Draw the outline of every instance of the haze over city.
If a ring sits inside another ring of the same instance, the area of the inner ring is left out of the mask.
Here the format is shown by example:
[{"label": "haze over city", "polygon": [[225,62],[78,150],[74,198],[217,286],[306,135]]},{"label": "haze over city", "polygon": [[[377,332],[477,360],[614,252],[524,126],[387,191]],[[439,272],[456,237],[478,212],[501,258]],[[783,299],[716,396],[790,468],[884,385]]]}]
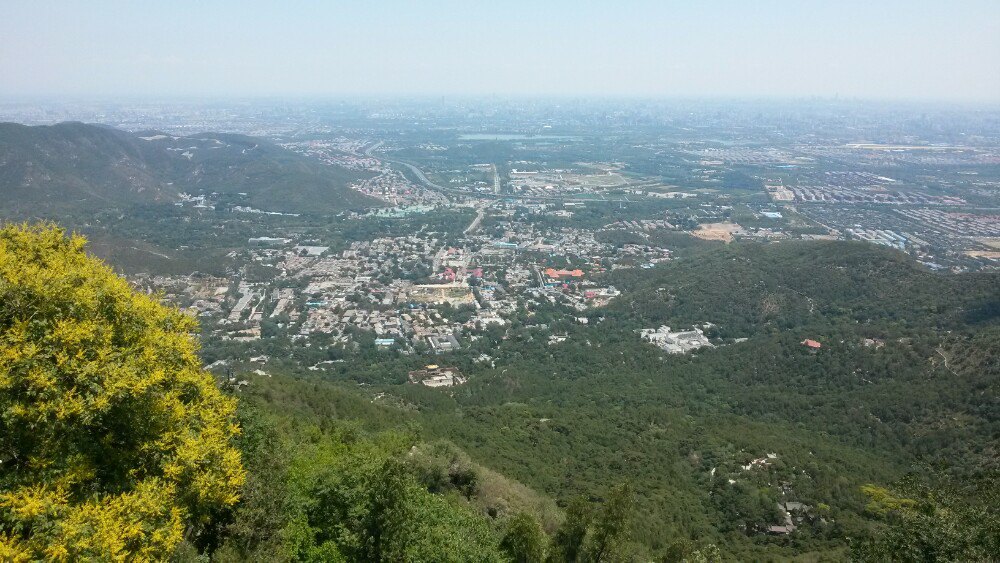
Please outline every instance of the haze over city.
[{"label": "haze over city", "polygon": [[258,1],[179,2],[75,2],[49,1],[8,3],[0,20],[0,96],[11,98],[38,96],[85,97],[128,96],[149,98],[215,96],[465,95],[679,97],[804,97],[1000,101],[1000,3],[990,0],[793,1],[789,0],[692,2],[628,0],[621,2],[567,1],[296,2],[291,4]]},{"label": "haze over city", "polygon": [[575,1],[7,0],[0,12],[0,561],[632,563],[997,561],[1000,542],[1000,0],[663,0]]}]

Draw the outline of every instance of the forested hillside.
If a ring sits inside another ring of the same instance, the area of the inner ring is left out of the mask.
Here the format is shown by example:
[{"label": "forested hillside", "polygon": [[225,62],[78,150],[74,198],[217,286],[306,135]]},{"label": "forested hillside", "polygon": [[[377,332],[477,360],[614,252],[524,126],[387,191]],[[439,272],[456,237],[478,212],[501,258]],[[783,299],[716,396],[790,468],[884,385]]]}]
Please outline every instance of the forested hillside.
[{"label": "forested hillside", "polygon": [[[292,351],[299,365],[334,357],[337,361],[322,379],[309,371],[299,375],[320,388],[343,386],[400,415],[427,440],[447,439],[480,462],[550,497],[566,510],[579,497],[601,501],[609,487],[628,481],[635,492],[627,551],[639,559],[679,560],[686,554],[716,546],[722,556],[741,560],[801,557],[845,559],[887,521],[912,521],[872,507],[871,491],[898,489],[915,496],[947,486],[952,504],[966,502],[974,515],[986,509],[976,496],[996,489],[998,419],[1000,278],[995,274],[945,274],[931,272],[900,253],[860,243],[791,242],[771,245],[697,246],[657,269],[613,271],[607,280],[625,291],[607,307],[586,312],[586,325],[552,308],[529,311],[511,327],[492,329],[446,359],[471,377],[468,383],[447,393],[405,383],[405,373],[425,361],[361,346],[356,356],[326,356],[322,351],[302,348]],[[680,329],[703,322],[714,346],[685,355],[671,355],[640,339],[636,330],[666,324]],[[252,376],[250,388],[265,389],[278,411],[296,410],[297,393],[278,393],[285,384]],[[780,506],[795,506],[794,531],[777,531],[786,525]],[[211,358],[229,356],[220,343],[207,343]],[[975,482],[973,488],[955,489],[950,480]],[[931,517],[922,526],[954,525]],[[872,554],[886,543],[864,543]],[[263,342],[256,353],[275,353]],[[819,349],[802,344],[807,339],[819,342]]]},{"label": "forested hillside", "polygon": [[[610,484],[627,481],[636,489],[632,547],[639,557],[658,557],[715,544],[728,556],[745,560],[813,554],[846,559],[849,541],[868,536],[875,519],[863,485],[887,486],[909,475],[923,483],[950,477],[996,486],[998,422],[998,311],[1000,280],[996,274],[953,275],[930,272],[899,253],[860,243],[785,243],[767,246],[737,245],[696,250],[659,269],[614,274],[612,281],[627,291],[607,308],[590,311],[587,326],[541,309],[528,321],[474,342],[448,359],[471,375],[469,383],[450,394],[399,383],[413,361],[369,351],[362,362],[347,361],[336,369],[346,381],[364,381],[380,402],[401,406],[419,420],[427,435],[449,439],[483,462],[564,503],[578,495],[598,497]],[[714,346],[686,355],[670,355],[640,339],[635,329],[666,324],[681,328],[707,322]],[[799,507],[794,533],[768,531],[784,524],[779,504]],[[492,358],[492,367],[475,362],[482,353]],[[806,338],[820,343],[819,349],[803,345]],[[551,334],[567,337],[552,344]]]},{"label": "forested hillside", "polygon": [[[501,340],[474,343],[472,353],[489,352],[497,364],[448,401],[408,392],[407,399],[430,411],[431,426],[499,468],[561,499],[615,479],[630,478],[638,492],[636,536],[656,552],[678,541],[707,537],[742,558],[815,549],[827,552],[867,532],[866,501],[859,488],[866,482],[890,483],[910,472],[927,477],[936,472],[981,476],[996,472],[1000,414],[996,347],[1000,278],[994,274],[954,276],[930,273],[898,253],[861,244],[793,243],[721,247],[693,254],[660,269],[619,275],[614,280],[628,291],[607,309],[591,312],[589,326],[555,322],[547,329],[522,328]],[[640,341],[634,329],[665,324],[681,328],[708,321],[717,347],[675,357]],[[779,522],[773,507],[788,500],[813,507],[793,537],[760,533]],[[566,332],[567,341],[549,346],[546,334]],[[802,345],[807,338],[820,342],[819,350]]]},{"label": "forested hillside", "polygon": [[604,502],[581,500],[566,518],[553,501],[478,464],[451,443],[425,439],[414,416],[335,386],[282,378],[260,380],[248,389],[240,381],[224,381],[222,393],[209,373],[198,367],[194,319],[130,288],[104,264],[84,254],[84,240],[48,225],[0,227],[0,560],[22,562],[38,560],[244,561],[539,561],[546,557],[602,561],[622,557],[632,497],[629,487],[613,487]]},{"label": "forested hillside", "polygon": [[[405,383],[405,372],[426,360],[363,347],[322,376],[275,361],[266,373],[227,369],[218,379],[222,395],[196,363],[190,319],[132,291],[105,266],[84,255],[83,241],[50,227],[6,227],[0,233],[0,512],[0,559],[141,557],[178,560],[455,561],[986,560],[1000,549],[996,503],[1000,417],[1000,333],[997,274],[955,275],[930,273],[894,252],[856,244],[806,243],[698,248],[666,266],[641,272],[612,272],[613,282],[629,290],[607,307],[586,312],[587,324],[546,309],[528,311],[517,325],[493,330],[447,358],[470,376],[467,384],[445,390]],[[713,346],[673,356],[639,338],[636,328],[708,323]],[[218,343],[206,342],[204,357],[219,353]],[[323,354],[304,346],[294,354]]]},{"label": "forested hillside", "polygon": [[326,212],[371,205],[376,202],[347,188],[359,175],[345,169],[324,165],[262,139],[230,134],[206,133],[184,136],[175,136],[154,132],[134,134],[103,126],[69,122],[50,126],[31,127],[12,123],[0,123],[0,193],[5,200],[4,213],[13,218],[38,217],[51,218],[83,214],[100,209],[176,202],[182,193],[191,195],[223,194],[231,203],[278,212]]},{"label": "forested hillside", "polygon": [[903,253],[868,244],[827,241],[790,241],[777,244],[744,244],[698,249],[655,271],[629,271],[616,275],[613,280],[628,290],[629,298],[619,300],[611,307],[610,317],[642,324],[657,322],[682,325],[709,321],[717,325],[720,337],[744,337],[814,324],[856,323],[873,331],[888,329],[926,328],[931,329],[972,328],[1000,320],[1000,297],[995,273],[948,275],[931,272]]}]

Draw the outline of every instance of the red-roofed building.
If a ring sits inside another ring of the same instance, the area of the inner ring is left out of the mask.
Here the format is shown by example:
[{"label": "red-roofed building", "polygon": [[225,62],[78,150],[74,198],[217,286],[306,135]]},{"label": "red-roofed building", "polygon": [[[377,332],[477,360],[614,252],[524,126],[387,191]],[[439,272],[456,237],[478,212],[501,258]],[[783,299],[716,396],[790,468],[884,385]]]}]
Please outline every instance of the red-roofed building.
[{"label": "red-roofed building", "polygon": [[820,349],[822,346],[820,342],[813,340],[809,339],[805,339],[802,344],[812,349]]}]

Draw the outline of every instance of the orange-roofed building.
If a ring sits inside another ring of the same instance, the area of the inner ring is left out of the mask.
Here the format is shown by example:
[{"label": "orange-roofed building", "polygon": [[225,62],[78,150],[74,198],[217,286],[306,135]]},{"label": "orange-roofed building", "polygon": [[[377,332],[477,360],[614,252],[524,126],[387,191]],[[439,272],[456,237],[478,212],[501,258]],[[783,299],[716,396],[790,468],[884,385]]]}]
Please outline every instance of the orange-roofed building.
[{"label": "orange-roofed building", "polygon": [[584,274],[582,270],[576,269],[571,271],[569,270],[562,270],[564,269],[557,270],[553,268],[546,268],[545,273],[549,278],[556,279],[564,277],[582,277]]},{"label": "orange-roofed building", "polygon": [[805,339],[802,343],[804,345],[812,349],[818,349],[822,347],[821,343],[817,341],[809,339]]}]

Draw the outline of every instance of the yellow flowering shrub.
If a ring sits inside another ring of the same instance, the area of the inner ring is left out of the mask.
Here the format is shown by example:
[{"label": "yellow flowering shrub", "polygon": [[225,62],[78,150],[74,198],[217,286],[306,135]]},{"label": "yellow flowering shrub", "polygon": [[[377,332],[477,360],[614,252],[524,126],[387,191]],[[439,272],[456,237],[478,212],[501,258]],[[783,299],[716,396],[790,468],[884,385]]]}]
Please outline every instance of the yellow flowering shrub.
[{"label": "yellow flowering shrub", "polygon": [[85,239],[50,225],[0,227],[0,560],[54,559],[155,560],[167,558],[182,538],[185,528],[206,518],[212,510],[236,503],[245,477],[238,452],[230,442],[239,431],[235,421],[235,401],[220,392],[209,374],[201,370],[192,333],[198,329],[193,318],[135,291],[102,262],[85,254]]}]

